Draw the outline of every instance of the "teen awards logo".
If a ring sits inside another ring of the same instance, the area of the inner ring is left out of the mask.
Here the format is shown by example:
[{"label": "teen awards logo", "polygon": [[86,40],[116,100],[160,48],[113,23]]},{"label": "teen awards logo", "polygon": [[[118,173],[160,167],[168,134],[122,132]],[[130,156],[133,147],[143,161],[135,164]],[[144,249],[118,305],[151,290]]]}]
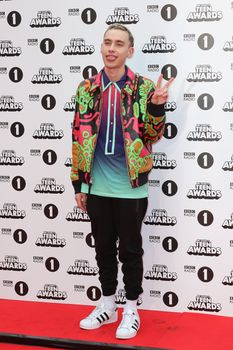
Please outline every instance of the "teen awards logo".
[{"label": "teen awards logo", "polygon": [[225,102],[224,106],[223,107],[223,111],[226,112],[233,112],[233,95],[231,98],[231,101],[229,101]]},{"label": "teen awards logo", "polygon": [[37,298],[39,299],[56,300],[65,300],[67,297],[67,293],[64,291],[59,291],[58,286],[54,284],[45,284],[43,290],[39,290],[37,294]]},{"label": "teen awards logo", "polygon": [[229,219],[225,219],[222,225],[223,228],[226,229],[233,229],[233,213],[232,213],[230,218]]},{"label": "teen awards logo", "polygon": [[108,15],[106,22],[108,25],[115,23],[128,24],[136,24],[139,20],[139,15],[137,14],[131,14],[129,8],[125,7],[118,7],[114,9],[114,14],[112,15]]},{"label": "teen awards logo", "polygon": [[189,247],[187,252],[189,255],[204,256],[216,256],[216,257],[222,254],[221,248],[219,247],[214,247],[212,246],[212,242],[209,240],[201,239],[199,239],[195,241],[195,245]]},{"label": "teen awards logo", "polygon": [[196,298],[196,300],[190,302],[187,308],[190,310],[199,311],[213,312],[217,312],[221,311],[222,308],[220,303],[215,303],[213,302],[211,297],[210,296],[202,295],[197,295]]},{"label": "teen awards logo", "polygon": [[22,49],[19,47],[14,47],[14,46],[11,40],[0,40],[0,57],[9,57],[18,56],[22,53]]},{"label": "teen awards logo", "polygon": [[25,263],[20,262],[18,256],[9,255],[5,256],[5,261],[0,261],[0,270],[16,271],[20,271],[24,272],[27,268],[27,264]]},{"label": "teen awards logo", "polygon": [[66,244],[66,240],[63,238],[58,238],[56,232],[50,231],[44,231],[41,237],[38,237],[35,244],[38,246],[43,247],[61,247],[63,248]]},{"label": "teen awards logo", "polygon": [[37,12],[37,17],[32,19],[30,23],[30,26],[33,28],[53,27],[57,27],[61,25],[61,18],[59,17],[53,17],[52,12],[50,11],[43,10]]},{"label": "teen awards logo", "polygon": [[216,199],[216,200],[222,197],[221,191],[219,190],[213,190],[211,184],[207,182],[197,182],[194,189],[190,189],[188,192],[187,197],[190,199]]},{"label": "teen awards logo", "polygon": [[26,217],[26,213],[25,210],[20,210],[18,209],[16,204],[14,203],[4,203],[2,209],[0,209],[0,216],[1,218],[18,219],[22,219]]},{"label": "teen awards logo", "polygon": [[226,51],[233,51],[233,36],[231,41],[227,41],[224,45],[223,50]]},{"label": "teen awards logo", "polygon": [[171,160],[167,159],[167,155],[163,152],[154,152],[156,153],[152,153],[153,163],[153,168],[156,169],[174,169],[177,165],[176,160]]},{"label": "teen awards logo", "polygon": [[66,220],[69,221],[74,221],[89,222],[90,220],[90,219],[87,213],[84,212],[76,206],[73,208],[73,212],[68,212],[67,217],[66,215]]},{"label": "teen awards logo", "polygon": [[61,74],[56,74],[54,73],[52,68],[50,67],[41,67],[38,74],[34,74],[31,81],[34,84],[58,84],[62,82],[63,78]]},{"label": "teen awards logo", "polygon": [[15,151],[13,150],[3,150],[1,155],[0,156],[0,165],[4,165],[9,166],[7,165],[14,166],[19,166],[23,165],[25,161],[24,162],[24,157],[20,156],[17,156]]},{"label": "teen awards logo", "polygon": [[174,43],[168,43],[166,37],[162,35],[158,35],[160,36],[152,36],[149,43],[145,43],[142,49],[142,52],[145,53],[171,53],[175,51],[176,49],[176,44]]},{"label": "teen awards logo", "polygon": [[169,112],[173,112],[177,107],[176,102],[174,101],[169,101],[165,103],[164,107],[165,111]]},{"label": "teen awards logo", "polygon": [[36,139],[61,139],[64,135],[64,134],[63,130],[56,130],[54,124],[52,123],[41,123],[40,125],[40,129],[35,130],[33,134],[33,138]]},{"label": "teen awards logo", "polygon": [[190,72],[187,78],[187,81],[190,82],[217,82],[221,80],[222,78],[222,73],[220,72],[213,72],[212,68],[209,64],[207,65],[197,65],[195,68],[195,72]]},{"label": "teen awards logo", "polygon": [[219,141],[222,137],[222,135],[220,131],[214,131],[212,130],[212,126],[209,124],[196,124],[195,129],[194,131],[190,131],[188,134],[187,139],[189,141]]},{"label": "teen awards logo", "polygon": [[232,269],[229,276],[225,276],[222,281],[223,286],[224,285],[233,286],[233,271]]},{"label": "teen awards logo", "polygon": [[71,101],[66,102],[63,109],[65,110],[63,111],[70,112],[74,112],[75,110],[75,96],[74,94],[71,98]]},{"label": "teen awards logo", "polygon": [[177,278],[178,277],[176,272],[170,272],[168,271],[168,267],[165,265],[155,264],[152,266],[152,270],[149,270],[145,273],[144,278],[149,280],[153,280],[170,281],[175,281]]},{"label": "teen awards logo", "polygon": [[72,38],[70,41],[70,45],[66,45],[63,50],[62,53],[65,55],[89,55],[93,54],[95,50],[94,45],[87,45],[84,39],[82,38]]},{"label": "teen awards logo", "polygon": [[45,193],[56,194],[60,194],[64,192],[65,190],[64,185],[61,185],[57,184],[55,179],[53,178],[42,178],[41,181],[41,183],[36,185],[34,189],[34,192],[37,193]]},{"label": "teen awards logo", "polygon": [[147,215],[144,221],[145,224],[148,225],[155,225],[170,226],[174,226],[177,222],[177,221],[176,217],[170,217],[167,215],[167,211],[164,209],[154,209],[151,211],[151,215]]},{"label": "teen awards logo", "polygon": [[71,167],[72,165],[72,158],[70,157],[68,157],[65,162],[64,165],[67,167]]},{"label": "teen awards logo", "polygon": [[98,268],[96,267],[90,267],[90,265],[88,261],[86,260],[80,260],[78,259],[74,261],[74,265],[69,266],[67,273],[71,275],[79,275],[90,276],[94,276],[98,274]]},{"label": "teen awards logo", "polygon": [[225,161],[222,167],[223,170],[226,171],[233,171],[233,156],[232,154],[231,159],[230,161]]},{"label": "teen awards logo", "polygon": [[[125,305],[126,303],[126,293],[124,289],[119,289],[117,293],[115,295],[115,303],[118,305]],[[142,299],[139,295],[139,298],[137,300],[137,306],[141,305],[142,303]]]},{"label": "teen awards logo", "polygon": [[18,112],[22,110],[23,109],[23,105],[22,102],[15,102],[14,97],[9,95],[10,96],[4,95],[3,94],[0,98],[0,113],[1,111],[6,112]]},{"label": "teen awards logo", "polygon": [[195,6],[195,11],[188,14],[187,21],[190,22],[201,22],[206,21],[204,22],[218,21],[222,19],[223,17],[222,11],[214,11],[211,4],[199,4]]}]

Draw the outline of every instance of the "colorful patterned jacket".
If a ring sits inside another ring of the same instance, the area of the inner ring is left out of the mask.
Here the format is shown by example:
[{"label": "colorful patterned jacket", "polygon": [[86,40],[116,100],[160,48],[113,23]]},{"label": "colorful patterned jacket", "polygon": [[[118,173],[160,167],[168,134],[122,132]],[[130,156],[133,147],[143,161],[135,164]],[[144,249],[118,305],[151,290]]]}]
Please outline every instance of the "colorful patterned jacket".
[{"label": "colorful patterned jacket", "polygon": [[[148,175],[153,165],[151,152],[153,143],[157,142],[163,136],[165,119],[164,105],[155,105],[150,102],[151,97],[155,89],[155,85],[151,80],[134,73],[128,68],[127,80],[121,91],[121,97],[122,113],[121,117],[123,133],[125,141],[125,149],[126,161],[128,169],[129,179],[133,188],[143,185],[148,181]],[[101,83],[101,71],[96,76],[82,81],[78,87],[76,95],[76,105],[73,126],[73,134],[71,179],[74,187],[75,193],[81,192],[81,183],[84,182],[88,184],[92,184],[92,168],[95,149],[97,140],[101,117],[102,96]]]}]

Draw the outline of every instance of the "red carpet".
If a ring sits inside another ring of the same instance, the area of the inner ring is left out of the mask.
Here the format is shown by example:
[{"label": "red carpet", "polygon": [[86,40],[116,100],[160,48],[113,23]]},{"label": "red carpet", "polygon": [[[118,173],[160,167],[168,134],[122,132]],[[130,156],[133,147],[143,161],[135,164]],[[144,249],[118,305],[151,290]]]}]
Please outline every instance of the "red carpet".
[{"label": "red carpet", "polygon": [[[0,328],[0,333],[8,333],[57,338],[61,338],[107,344],[117,344],[132,348],[136,346],[147,348],[173,349],[182,350],[228,350],[233,349],[232,328],[233,330],[233,318],[203,314],[189,313],[178,313],[140,310],[142,326],[137,336],[133,339],[122,341],[115,339],[115,330],[118,323],[104,326],[97,330],[89,331],[82,330],[78,328],[79,320],[88,314],[92,307],[88,306],[20,301],[0,300],[1,319]],[[13,349],[10,344],[0,344],[0,349],[8,350],[22,350],[22,346],[13,345]],[[40,347],[30,346],[28,350],[36,349],[41,350],[45,348]]]}]

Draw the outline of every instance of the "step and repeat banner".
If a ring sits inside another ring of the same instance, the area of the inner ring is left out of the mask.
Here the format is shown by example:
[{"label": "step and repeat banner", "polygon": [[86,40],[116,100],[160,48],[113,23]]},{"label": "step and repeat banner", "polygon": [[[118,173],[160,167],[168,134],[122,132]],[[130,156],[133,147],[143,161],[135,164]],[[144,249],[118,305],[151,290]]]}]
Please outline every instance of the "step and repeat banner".
[{"label": "step and repeat banner", "polygon": [[[149,179],[149,205],[142,229],[144,249],[144,292],[138,300],[139,308],[168,311],[210,313],[220,315],[233,315],[233,309],[233,127],[233,33],[232,29],[233,11],[233,1],[227,0],[223,1],[211,0],[207,3],[194,1],[143,1],[137,4],[132,0],[124,1],[120,0],[102,1],[98,7],[95,1],[74,1],[64,2],[52,1],[0,0],[0,9],[0,224],[0,298],[10,299],[81,304],[95,304],[101,296],[89,217],[77,208],[69,176],[71,164],[71,131],[75,105],[74,98],[76,89],[80,81],[94,74],[102,68],[100,49],[103,33],[111,23],[121,23],[127,25],[135,37],[136,53],[127,65],[156,82],[161,71],[164,76],[164,83],[171,77],[175,77],[166,106],[166,129],[163,139],[153,147],[154,166]],[[115,301],[121,307],[125,302],[125,294],[119,271],[119,283]]]}]

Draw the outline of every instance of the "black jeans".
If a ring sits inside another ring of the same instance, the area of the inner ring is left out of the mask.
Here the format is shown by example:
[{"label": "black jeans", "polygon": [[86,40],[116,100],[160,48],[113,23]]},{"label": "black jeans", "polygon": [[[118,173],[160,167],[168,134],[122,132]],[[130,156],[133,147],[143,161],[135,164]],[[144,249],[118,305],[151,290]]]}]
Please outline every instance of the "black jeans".
[{"label": "black jeans", "polygon": [[96,259],[99,270],[99,278],[101,285],[103,295],[107,296],[115,294],[117,285],[118,261],[118,257],[122,265],[123,279],[127,300],[136,300],[143,291],[142,287],[143,271],[143,254],[141,230],[142,222],[146,212],[148,202],[147,198],[137,199],[127,199],[103,197],[89,194],[87,200],[87,211],[91,221],[92,233],[95,240]]}]

